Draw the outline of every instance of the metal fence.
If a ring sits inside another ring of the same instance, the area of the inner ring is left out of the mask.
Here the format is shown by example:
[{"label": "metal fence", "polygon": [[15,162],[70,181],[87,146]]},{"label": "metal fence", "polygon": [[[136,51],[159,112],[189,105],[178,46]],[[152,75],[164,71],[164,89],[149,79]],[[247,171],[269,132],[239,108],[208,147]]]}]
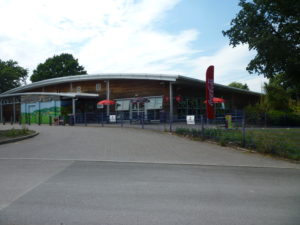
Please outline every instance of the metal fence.
[{"label": "metal fence", "polygon": [[[180,118],[176,117],[170,119],[170,116],[168,112],[162,112],[158,115],[146,114],[142,113],[136,114],[131,114],[131,115],[127,112],[119,112],[112,115],[107,115],[104,113],[80,113],[64,117],[64,121],[63,124],[73,125],[88,126],[99,126],[103,127],[107,126],[112,127],[132,127],[146,129],[152,129],[166,131],[174,131],[178,128],[182,128],[201,129],[202,127],[219,128],[224,128],[229,127],[224,116],[218,116],[212,120],[208,120],[204,115],[199,115],[194,117],[194,124],[187,124],[186,118],[185,116]],[[234,115],[236,116],[231,116],[232,123],[234,127],[242,127],[243,116],[238,114]]]},{"label": "metal fence", "polygon": [[[300,118],[289,114],[277,114],[255,113],[251,113],[235,110],[234,112],[221,115],[217,115],[215,119],[207,119],[205,115],[194,115],[194,124],[187,124],[186,115],[180,116],[174,115],[170,120],[170,116],[169,112],[151,113],[144,114],[143,112],[137,113],[122,112],[122,111],[117,112],[112,115],[108,115],[104,112],[78,113],[74,115],[54,117],[49,116],[47,120],[50,125],[72,125],[95,126],[104,126],[137,127],[145,129],[153,129],[173,131],[177,128],[182,128],[201,129],[202,127],[215,128],[242,128],[244,126],[248,128],[252,128],[283,127],[294,127],[300,126]],[[1,121],[3,124],[8,123],[12,124],[17,122],[21,123],[21,119],[14,121],[11,117],[10,121]],[[32,123],[29,118],[22,121],[28,124]],[[231,116],[230,123],[229,125],[226,116]],[[41,124],[41,120],[37,120],[37,124]]]}]

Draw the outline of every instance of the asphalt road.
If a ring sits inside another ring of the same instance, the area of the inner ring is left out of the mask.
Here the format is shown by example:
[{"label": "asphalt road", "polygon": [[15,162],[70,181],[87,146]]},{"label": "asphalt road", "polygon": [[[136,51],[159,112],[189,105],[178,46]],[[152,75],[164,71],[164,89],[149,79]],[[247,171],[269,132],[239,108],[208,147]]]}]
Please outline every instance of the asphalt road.
[{"label": "asphalt road", "polygon": [[37,224],[41,225],[96,224],[106,225],[165,224],[198,224],[231,224],[247,224],[281,225],[300,224],[300,174],[299,165],[258,155],[185,139],[162,133],[132,129],[110,128],[99,128],[49,127],[34,127],[41,132],[39,136],[29,140],[0,146],[0,225],[28,225]]}]

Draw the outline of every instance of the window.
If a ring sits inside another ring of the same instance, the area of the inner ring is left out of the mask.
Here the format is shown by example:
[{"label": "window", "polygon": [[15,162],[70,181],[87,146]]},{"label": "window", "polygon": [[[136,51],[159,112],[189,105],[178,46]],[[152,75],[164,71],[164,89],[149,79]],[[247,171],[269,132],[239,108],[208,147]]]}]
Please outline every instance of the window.
[{"label": "window", "polygon": [[[161,96],[157,96],[153,97],[145,97],[150,101],[142,105],[140,102],[139,109],[143,108],[143,106],[145,106],[147,110],[154,109],[162,109],[163,99]],[[116,100],[116,111],[126,111],[130,110],[131,99],[118,99],[120,100]],[[132,104],[132,110],[137,110],[137,104]]]},{"label": "window", "polygon": [[129,109],[130,104],[130,100],[117,100],[116,103],[116,110],[119,111],[128,111]]},{"label": "window", "polygon": [[146,105],[147,109],[160,109],[162,108],[162,104],[163,100],[162,97],[150,97],[148,98],[149,100],[148,104],[147,102]]},{"label": "window", "polygon": [[76,88],[76,92],[79,93],[81,92],[81,86],[77,86]]},{"label": "window", "polygon": [[101,89],[101,84],[100,83],[96,83],[96,91],[100,91]]}]

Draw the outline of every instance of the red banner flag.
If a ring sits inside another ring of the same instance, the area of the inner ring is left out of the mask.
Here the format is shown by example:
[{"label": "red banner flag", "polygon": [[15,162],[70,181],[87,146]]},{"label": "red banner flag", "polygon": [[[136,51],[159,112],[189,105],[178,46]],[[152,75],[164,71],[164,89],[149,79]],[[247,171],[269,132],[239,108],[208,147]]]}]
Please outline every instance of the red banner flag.
[{"label": "red banner flag", "polygon": [[215,118],[214,111],[214,104],[213,100],[214,96],[214,66],[209,66],[206,72],[206,100],[207,102],[206,107],[207,117],[208,119],[212,119]]}]

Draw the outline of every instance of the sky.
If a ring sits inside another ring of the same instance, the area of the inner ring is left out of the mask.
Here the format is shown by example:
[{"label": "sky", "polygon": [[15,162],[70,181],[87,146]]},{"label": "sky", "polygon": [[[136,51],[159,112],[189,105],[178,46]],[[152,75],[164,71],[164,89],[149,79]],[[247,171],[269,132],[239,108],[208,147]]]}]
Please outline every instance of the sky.
[{"label": "sky", "polygon": [[106,73],[147,73],[181,75],[205,80],[205,72],[208,66],[215,65],[215,82],[226,85],[234,81],[247,83],[251,91],[261,92],[263,83],[266,79],[256,74],[249,74],[246,70],[246,66],[255,55],[254,51],[250,52],[247,45],[240,45],[234,48],[229,45],[229,38],[222,35],[222,30],[230,29],[230,22],[239,11],[238,0],[87,0],[83,1],[71,0],[0,0],[0,60],[7,60],[11,59],[17,61],[21,67],[28,68],[30,76],[39,63],[43,63],[47,58],[64,53],[70,53],[83,65],[89,74]]}]

